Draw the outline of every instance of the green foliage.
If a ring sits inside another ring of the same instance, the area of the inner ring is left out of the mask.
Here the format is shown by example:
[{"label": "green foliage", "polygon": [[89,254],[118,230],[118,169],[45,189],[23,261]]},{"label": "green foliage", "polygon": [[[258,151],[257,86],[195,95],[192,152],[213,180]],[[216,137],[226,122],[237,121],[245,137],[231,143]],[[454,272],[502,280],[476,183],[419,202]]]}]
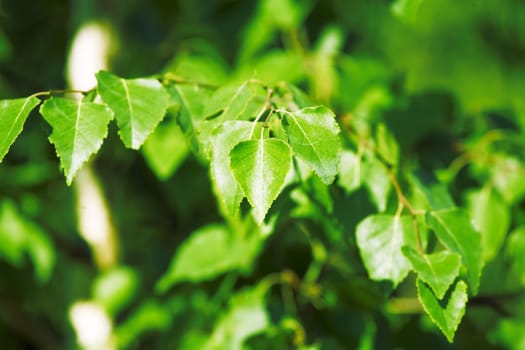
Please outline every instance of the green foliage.
[{"label": "green foliage", "polygon": [[[180,0],[176,5],[166,2],[108,8],[106,25],[115,31],[111,71],[98,71],[90,91],[64,90],[34,91],[36,86],[60,86],[71,38],[62,34],[97,12],[97,6],[71,6],[72,20],[53,15],[51,22],[59,24],[21,35],[14,23],[22,13],[29,29],[43,24],[21,5],[6,5],[6,28],[0,32],[0,259],[0,341],[6,349],[45,345],[49,349],[82,347],[80,333],[74,335],[66,310],[88,298],[108,320],[108,348],[127,349],[364,349],[485,347],[523,348],[525,276],[525,126],[524,81],[525,23],[519,15],[525,7],[514,0],[477,3],[475,7],[448,0],[346,1],[270,0],[236,1],[213,0],[203,6],[190,0]],[[45,18],[66,9],[58,4],[35,8]],[[46,66],[25,51],[47,58]],[[114,233],[104,245],[99,239],[107,232]],[[94,239],[87,236],[86,222],[94,231]],[[84,166],[93,174],[93,180],[80,171]]]},{"label": "green foliage", "polygon": [[53,129],[53,132],[48,139],[54,144],[66,177],[66,183],[71,184],[74,176],[88,158],[99,150],[102,145],[104,139],[107,135],[107,125],[113,119],[113,115],[107,107],[99,104],[81,101],[77,101],[61,98],[50,98],[43,103],[40,109],[40,113]]},{"label": "green foliage", "polygon": [[42,283],[50,279],[55,262],[55,251],[52,243],[45,232],[35,224],[23,217],[17,210],[13,202],[7,201],[2,201],[0,208],[0,237],[3,242],[0,249],[0,256],[10,264],[19,267],[24,262],[26,253],[34,265],[36,278]]},{"label": "green foliage", "polygon": [[292,153],[290,147],[282,141],[277,139],[273,139],[259,138],[261,139],[244,141],[238,144],[231,150],[230,154],[231,162],[230,166],[235,178],[244,192],[248,200],[253,207],[256,220],[261,224],[272,203],[281,191],[285,183],[286,177],[291,167],[292,159],[291,157]]},{"label": "green foliage", "polygon": [[390,280],[395,287],[404,279],[410,270],[410,264],[403,254],[401,248],[405,245],[409,244],[409,240],[415,236],[410,218],[406,216],[401,217],[389,215],[374,215],[368,217],[358,224],[356,231],[357,241],[365,265],[371,278],[375,280]]},{"label": "green foliage", "polygon": [[122,140],[125,145],[133,149],[139,149],[149,135],[157,125],[164,118],[168,104],[168,100],[169,96],[162,86],[157,80],[151,79],[136,79],[128,80],[120,78],[108,72],[101,71],[97,73],[98,91],[102,99],[114,113],[119,127],[119,133]]},{"label": "green foliage", "polygon": [[463,265],[467,270],[468,281],[473,294],[477,294],[483,261],[482,260],[482,253],[481,238],[479,232],[475,231],[471,224],[470,219],[467,213],[459,209],[445,209],[443,210],[429,212],[427,216],[429,227],[434,230],[439,240],[450,250],[461,255]]},{"label": "green foliage", "polygon": [[40,101],[34,96],[10,100],[2,100],[0,106],[0,113],[2,117],[0,120],[0,130],[2,142],[0,149],[0,161],[5,157],[10,147],[22,130],[24,124],[32,109],[38,105]]},{"label": "green foliage", "polygon": [[465,312],[465,306],[468,298],[467,293],[467,285],[462,281],[458,281],[447,300],[442,303],[438,300],[427,286],[422,282],[418,280],[417,284],[418,290],[418,295],[423,307],[433,321],[442,331],[450,342],[452,342],[458,326]]},{"label": "green foliage", "polygon": [[341,148],[338,136],[339,128],[335,121],[335,117],[332,112],[325,107],[305,108],[293,113],[284,113],[284,128],[288,136],[289,142],[296,156],[304,160],[319,176],[325,184],[329,184],[333,182],[337,173],[337,169],[339,162]]}]

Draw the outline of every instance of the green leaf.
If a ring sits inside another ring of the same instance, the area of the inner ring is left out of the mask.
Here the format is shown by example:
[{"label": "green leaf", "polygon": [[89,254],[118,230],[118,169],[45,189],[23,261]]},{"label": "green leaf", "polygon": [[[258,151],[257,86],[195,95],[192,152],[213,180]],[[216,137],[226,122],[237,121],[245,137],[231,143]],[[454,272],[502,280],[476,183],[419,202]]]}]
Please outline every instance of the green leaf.
[{"label": "green leaf", "polygon": [[195,84],[189,84],[185,85],[179,84],[174,86],[169,86],[169,91],[173,100],[180,105],[180,109],[177,118],[182,130],[191,141],[191,144],[194,150],[199,151],[198,155],[207,158],[209,132],[200,126],[203,124],[205,103],[210,98],[210,90]]},{"label": "green leaf", "polygon": [[414,190],[417,190],[421,192],[429,207],[433,210],[437,210],[451,208],[455,208],[456,206],[448,191],[446,186],[442,183],[437,182],[433,175],[421,172],[414,175],[410,179],[413,185]]},{"label": "green leaf", "polygon": [[0,162],[3,160],[9,149],[23,129],[24,124],[29,114],[40,102],[38,98],[31,96],[30,97],[0,101]]},{"label": "green leaf", "polygon": [[259,56],[243,65],[238,70],[235,77],[239,79],[250,79],[257,78],[269,85],[273,85],[283,82],[298,82],[305,77],[306,72],[303,62],[303,56],[299,53],[280,49],[269,51],[263,55]]},{"label": "green leaf", "polygon": [[242,119],[246,120],[251,117],[255,117],[262,108],[265,102],[266,96],[266,91],[258,84],[247,81],[240,84],[232,84],[221,87],[214,93],[206,103],[204,114],[205,117],[213,116],[220,113],[219,120],[222,121]]},{"label": "green leaf", "polygon": [[216,324],[208,341],[203,348],[209,350],[220,350],[224,349],[235,350],[241,350],[246,348],[243,345],[246,339],[266,329],[270,324],[269,318],[265,306],[264,297],[266,289],[259,286],[250,288],[246,288],[235,294],[231,299],[228,308]]},{"label": "green leaf", "polygon": [[370,199],[377,207],[378,211],[383,212],[386,210],[388,199],[392,186],[388,170],[385,165],[374,156],[372,155],[367,155],[361,162],[362,167],[361,170],[361,180],[365,185],[370,195]]},{"label": "green leaf", "polygon": [[194,231],[188,239],[182,244],[171,262],[167,272],[162,277],[156,285],[156,290],[161,293],[166,292],[172,285],[184,281],[198,282],[208,280],[228,271],[235,270],[245,272],[252,268],[253,260],[257,254],[264,237],[260,230],[253,229],[238,235],[233,234],[226,226],[215,224],[211,224]]},{"label": "green leaf", "polygon": [[431,254],[423,254],[410,247],[406,246],[402,250],[404,255],[408,258],[417,274],[420,279],[431,287],[438,299],[442,299],[450,286],[451,286],[457,276],[458,276],[461,265],[461,255],[446,250]]},{"label": "green leaf", "polygon": [[492,177],[491,181],[495,184],[494,185],[502,195],[503,199],[510,205],[516,203],[525,198],[525,181],[522,180],[525,176],[525,164],[517,158],[505,156],[498,157],[494,155],[496,160],[494,164],[490,163],[490,169]]},{"label": "green leaf", "polygon": [[210,52],[205,54],[184,53],[180,53],[175,56],[173,61],[169,63],[165,68],[167,77],[169,78],[171,73],[177,79],[195,82],[203,84],[219,85],[224,84],[228,77],[227,70],[227,65],[218,52]]},{"label": "green leaf", "polygon": [[417,18],[417,13],[423,1],[424,0],[395,0],[391,5],[391,9],[392,13],[402,20],[408,23],[415,23]]},{"label": "green leaf", "polygon": [[241,121],[226,121],[214,130],[211,140],[211,146],[212,158],[210,167],[214,189],[218,196],[222,207],[228,215],[234,215],[237,211],[241,202],[244,197],[244,193],[240,186],[235,179],[230,168],[230,153],[234,146],[241,142],[249,138],[253,122]]},{"label": "green leaf", "polygon": [[457,328],[464,314],[466,305],[468,299],[467,292],[467,287],[466,283],[462,281],[458,281],[455,286],[449,297],[446,301],[446,305],[442,305],[425,283],[418,279],[417,286],[419,299],[424,309],[434,323],[436,324],[446,337],[449,342],[452,343]]},{"label": "green leaf", "polygon": [[415,238],[411,217],[405,216],[380,215],[370,215],[359,223],[356,230],[357,243],[365,266],[371,279],[380,281],[385,280],[391,281],[395,287],[405,278],[411,268],[410,263],[401,251],[402,246],[407,245],[412,245]]},{"label": "green leaf", "polygon": [[525,321],[519,317],[513,317],[509,318],[502,318],[498,320],[496,325],[491,328],[488,338],[491,344],[497,345],[502,349],[525,349]]},{"label": "green leaf", "polygon": [[356,189],[361,185],[361,158],[359,157],[353,152],[349,150],[343,150],[341,154],[341,158],[338,171],[339,175],[338,177],[337,184],[345,190],[347,194],[352,192]]},{"label": "green leaf", "polygon": [[316,107],[308,107],[292,113],[284,113],[284,121],[283,125],[288,135],[289,141],[295,155],[304,160],[319,176],[325,184],[329,184],[333,182],[338,172],[338,167],[341,151],[341,146],[339,136],[340,129],[335,120],[335,115],[327,108],[323,106]]},{"label": "green leaf", "polygon": [[482,189],[468,194],[468,205],[474,226],[481,234],[481,241],[483,249],[483,261],[487,262],[493,259],[498,253],[505,239],[510,222],[510,214],[509,209],[499,194],[490,187],[486,186]]},{"label": "green leaf", "polygon": [[512,266],[517,273],[519,279],[522,285],[525,285],[525,254],[522,253],[525,251],[525,226],[523,225],[513,230],[509,235],[508,242],[506,245],[506,254]]},{"label": "green leaf", "polygon": [[27,253],[33,263],[35,270],[35,275],[40,282],[45,282],[50,278],[55,262],[55,248],[45,232],[35,224],[22,216],[11,201],[5,201],[0,204],[0,242],[0,257],[2,257],[9,263],[17,267],[21,266]]},{"label": "green leaf", "polygon": [[118,345],[118,349],[124,349],[131,348],[143,334],[154,331],[164,331],[171,327],[172,319],[172,310],[166,307],[166,305],[153,300],[147,300],[134,309],[133,311],[126,319],[118,323],[114,333],[114,336]]},{"label": "green leaf", "polygon": [[64,170],[67,184],[70,185],[76,173],[89,158],[93,154],[99,150],[108,131],[107,127],[113,116],[111,110],[104,105],[89,102],[79,101],[63,98],[55,98],[53,97],[44,102],[40,108],[40,112],[44,118],[51,126],[53,131],[49,138],[50,142],[54,144],[58,156],[60,157],[61,165]]},{"label": "green leaf", "polygon": [[377,126],[376,135],[377,151],[383,159],[387,161],[390,165],[395,166],[397,165],[399,156],[399,147],[397,142],[388,130],[386,126],[382,123]]},{"label": "green leaf", "polygon": [[98,83],[98,92],[105,103],[113,110],[119,129],[119,134],[126,147],[138,150],[160,121],[164,118],[169,102],[169,96],[160,82],[154,79],[123,79],[108,72],[101,71],[96,76]]},{"label": "green leaf", "polygon": [[174,119],[161,123],[148,138],[144,144],[142,152],[150,168],[152,169],[159,179],[164,180],[172,176],[187,157],[190,151],[190,145],[181,129]]},{"label": "green leaf", "polygon": [[453,208],[427,212],[427,218],[428,226],[433,229],[440,241],[448,248],[452,251],[461,255],[463,264],[467,269],[468,281],[473,294],[475,295],[478,290],[481,272],[483,264],[482,255],[481,235],[472,226],[469,215],[465,211],[458,208]]},{"label": "green leaf", "polygon": [[278,139],[266,138],[259,138],[261,139],[244,141],[236,145],[232,150],[230,154],[231,162],[231,169],[235,178],[243,190],[248,200],[254,209],[254,214],[258,223],[262,223],[266,214],[272,203],[277,197],[284,186],[287,175],[291,167],[292,159],[292,151],[288,144]]},{"label": "green leaf", "polygon": [[137,273],[131,268],[123,266],[119,266],[110,270],[105,271],[96,278],[92,286],[92,298],[105,307],[105,309],[113,315],[115,315],[130,303],[138,291],[139,279]]}]

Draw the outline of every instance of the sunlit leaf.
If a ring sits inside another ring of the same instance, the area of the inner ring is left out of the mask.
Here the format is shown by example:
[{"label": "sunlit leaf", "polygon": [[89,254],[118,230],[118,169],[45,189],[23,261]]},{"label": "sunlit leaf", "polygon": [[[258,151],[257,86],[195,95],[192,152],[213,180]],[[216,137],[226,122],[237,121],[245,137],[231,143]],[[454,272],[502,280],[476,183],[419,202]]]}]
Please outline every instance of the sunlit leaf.
[{"label": "sunlit leaf", "polygon": [[210,165],[212,178],[215,190],[223,207],[228,214],[232,215],[236,213],[242,200],[244,197],[244,193],[240,186],[235,179],[230,168],[230,153],[234,146],[241,142],[249,138],[252,126],[252,122],[242,121],[226,121],[214,130],[211,142],[212,161]]},{"label": "sunlit leaf", "polygon": [[205,103],[210,98],[211,90],[195,84],[179,84],[174,86],[170,86],[168,90],[172,98],[180,107],[177,118],[182,130],[191,141],[190,144],[194,150],[200,152],[200,156],[207,157],[209,142],[208,138],[213,127],[209,130],[201,128],[201,124],[203,124]]},{"label": "sunlit leaf", "polygon": [[490,165],[490,170],[492,174],[492,181],[495,187],[499,191],[506,202],[511,205],[519,201],[525,197],[525,181],[522,180],[525,176],[525,163],[514,157],[501,156],[503,157],[493,157],[496,159],[495,163]]},{"label": "sunlit leaf", "polygon": [[509,209],[497,192],[487,186],[479,191],[470,193],[468,197],[469,210],[471,215],[474,227],[481,233],[481,241],[483,249],[483,260],[486,262],[492,260],[498,253],[502,245],[508,230],[510,222],[510,214]]},{"label": "sunlit leaf", "polygon": [[37,97],[31,97],[8,100],[0,100],[0,163],[7,153],[10,147],[14,142],[22,130],[25,122],[30,112],[41,102]]},{"label": "sunlit leaf", "polygon": [[374,156],[368,155],[361,161],[361,179],[370,194],[370,198],[380,212],[385,211],[387,206],[388,198],[392,188],[391,181],[388,171],[385,165]]},{"label": "sunlit leaf", "polygon": [[472,226],[468,213],[458,208],[430,211],[427,215],[428,226],[433,229],[439,239],[448,249],[461,255],[463,264],[467,269],[468,281],[472,292],[475,296],[478,290],[481,272],[483,264],[482,255],[481,235]]},{"label": "sunlit leaf", "polygon": [[294,154],[304,160],[319,176],[325,184],[329,184],[333,182],[338,171],[338,167],[341,151],[341,146],[338,134],[340,130],[335,120],[335,115],[328,108],[321,106],[304,108],[296,112],[283,114],[284,120],[283,126],[288,135],[290,145],[294,152]]},{"label": "sunlit leaf", "polygon": [[449,297],[445,301],[441,302],[438,300],[432,291],[425,283],[418,279],[417,286],[419,299],[421,302],[424,309],[431,319],[445,335],[448,341],[452,343],[458,326],[465,312],[465,309],[468,298],[467,293],[467,286],[465,282],[461,281],[457,282]]},{"label": "sunlit leaf", "polygon": [[353,152],[349,150],[343,150],[341,154],[341,158],[338,170],[339,175],[338,176],[337,184],[343,188],[347,192],[345,193],[350,193],[359,187],[361,183],[361,159]]},{"label": "sunlit leaf", "polygon": [[220,113],[219,120],[222,121],[243,119],[246,120],[251,117],[255,117],[264,105],[266,97],[266,93],[260,84],[247,81],[240,84],[234,84],[226,85],[218,89],[207,101],[204,112],[204,116],[209,117]]},{"label": "sunlit leaf", "polygon": [[403,248],[403,252],[412,265],[413,268],[420,279],[431,287],[438,299],[442,299],[450,286],[458,275],[461,265],[461,255],[446,250],[430,254],[426,254],[420,253],[411,247],[405,246]]},{"label": "sunlit leaf", "polygon": [[385,125],[382,123],[378,125],[376,132],[377,151],[381,156],[385,160],[391,165],[395,166],[398,162],[399,154],[399,147],[397,142],[391,134]]},{"label": "sunlit leaf", "polygon": [[291,168],[292,154],[291,148],[284,142],[277,139],[261,138],[256,140],[243,141],[235,146],[230,153],[231,163],[231,169],[235,178],[243,190],[248,200],[254,209],[254,214],[257,221],[261,224],[266,214],[272,203],[278,196],[285,184],[286,176]]},{"label": "sunlit leaf", "polygon": [[415,238],[415,233],[413,229],[411,218],[407,216],[381,215],[370,215],[358,224],[356,231],[357,241],[361,256],[371,279],[376,280],[390,280],[395,287],[405,278],[411,268],[411,264],[403,254],[401,249],[404,245],[411,244]]},{"label": "sunlit leaf", "polygon": [[525,254],[522,252],[525,252],[525,226],[523,225],[513,230],[509,235],[508,242],[506,245],[506,252],[507,258],[518,275],[518,277],[522,285],[525,285]]},{"label": "sunlit leaf", "polygon": [[66,182],[70,185],[77,172],[90,156],[99,150],[108,131],[108,124],[113,117],[111,110],[104,105],[88,102],[53,97],[44,102],[40,108],[40,112],[44,118],[51,126],[53,131],[48,139],[54,144],[66,177]]},{"label": "sunlit leaf", "polygon": [[108,72],[101,71],[96,75],[98,83],[98,92],[105,103],[113,110],[119,129],[119,134],[125,146],[134,149],[139,149],[146,139],[164,117],[169,103],[169,96],[160,82],[154,79],[124,79],[112,74]]}]

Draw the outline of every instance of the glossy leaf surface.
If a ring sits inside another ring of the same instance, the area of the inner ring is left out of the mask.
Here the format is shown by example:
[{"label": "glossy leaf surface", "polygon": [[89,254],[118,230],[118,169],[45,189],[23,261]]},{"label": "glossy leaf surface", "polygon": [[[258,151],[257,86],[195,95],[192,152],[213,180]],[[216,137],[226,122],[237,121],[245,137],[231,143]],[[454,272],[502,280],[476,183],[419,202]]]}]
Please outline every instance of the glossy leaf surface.
[{"label": "glossy leaf surface", "polygon": [[468,298],[467,293],[467,287],[466,283],[462,281],[458,281],[447,300],[443,302],[439,301],[428,286],[420,280],[418,280],[417,285],[419,299],[424,309],[431,319],[445,335],[448,341],[452,343],[453,342],[455,333],[462,318],[465,312],[465,309]]},{"label": "glossy leaf surface", "polygon": [[332,183],[337,173],[341,150],[340,140],[338,135],[340,130],[335,120],[335,115],[330,110],[323,106],[316,107],[307,107],[293,113],[284,113],[284,121],[283,125],[288,136],[289,142],[294,152],[294,154],[304,160],[316,173],[326,185]]},{"label": "glossy leaf surface", "polygon": [[406,276],[411,268],[410,263],[401,251],[402,246],[406,245],[414,240],[410,237],[415,237],[411,219],[405,216],[402,217],[390,215],[371,215],[359,223],[356,229],[357,243],[365,266],[371,279],[376,280],[390,280],[396,287]]},{"label": "glossy leaf surface", "polygon": [[67,183],[71,184],[73,178],[82,165],[88,160],[90,156],[99,150],[108,131],[108,124],[114,116],[107,106],[90,102],[79,101],[63,98],[50,98],[40,107],[40,112],[44,118],[54,130],[48,139],[55,145],[56,152],[60,159]]},{"label": "glossy leaf surface", "polygon": [[169,102],[169,96],[160,82],[154,79],[124,79],[108,72],[101,71],[96,75],[98,83],[98,92],[104,101],[113,111],[119,127],[119,134],[126,147],[134,149],[139,149],[140,147],[155,128],[160,121],[164,118]]},{"label": "glossy leaf surface", "polygon": [[29,97],[27,98],[23,98],[0,101],[0,163],[7,153],[10,147],[14,142],[22,130],[25,122],[31,111],[33,109],[41,102],[37,97]]},{"label": "glossy leaf surface", "polygon": [[244,197],[244,193],[240,186],[234,178],[230,165],[230,153],[234,146],[243,141],[248,140],[252,126],[252,122],[242,121],[226,121],[214,130],[211,142],[212,146],[211,148],[212,158],[210,166],[211,174],[215,190],[226,213],[232,215],[236,213],[242,200]]},{"label": "glossy leaf surface", "polygon": [[428,285],[429,285],[438,299],[442,299],[450,286],[458,275],[461,265],[461,255],[447,251],[442,251],[430,254],[422,254],[410,247],[406,246],[403,248],[403,252],[412,265],[419,278]]},{"label": "glossy leaf surface", "polygon": [[259,138],[261,139],[244,141],[236,145],[232,150],[230,154],[231,160],[231,169],[235,178],[243,190],[248,200],[254,209],[254,214],[257,221],[261,223],[272,203],[277,197],[281,191],[285,183],[286,177],[291,167],[292,155],[291,148],[283,141],[277,139]]},{"label": "glossy leaf surface", "polygon": [[483,263],[482,254],[481,236],[472,226],[468,213],[460,209],[455,208],[453,209],[446,209],[437,211],[433,211],[427,214],[427,219],[429,227],[433,229],[440,241],[452,251],[461,255],[463,264],[467,269],[468,282],[473,294],[476,294],[478,290],[481,271]]}]

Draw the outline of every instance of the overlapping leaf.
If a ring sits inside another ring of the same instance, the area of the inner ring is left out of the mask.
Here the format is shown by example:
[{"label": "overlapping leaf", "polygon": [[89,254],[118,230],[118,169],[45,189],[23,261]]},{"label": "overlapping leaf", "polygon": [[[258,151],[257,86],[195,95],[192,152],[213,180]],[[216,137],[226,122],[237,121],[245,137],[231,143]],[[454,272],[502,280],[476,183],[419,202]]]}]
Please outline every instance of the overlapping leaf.
[{"label": "overlapping leaf", "polygon": [[202,346],[203,349],[218,350],[222,349],[241,350],[246,348],[243,344],[246,339],[262,331],[268,327],[270,323],[269,317],[266,310],[264,298],[265,290],[261,284],[254,287],[246,288],[235,294],[231,299],[228,308],[216,324],[206,345]]},{"label": "overlapping leaf", "polygon": [[79,101],[63,98],[50,98],[40,107],[40,112],[44,118],[51,126],[53,131],[49,138],[54,145],[66,177],[66,182],[70,185],[76,173],[87,159],[99,150],[106,135],[108,130],[107,125],[113,117],[112,112],[107,106],[90,102]]},{"label": "overlapping leaf", "polygon": [[194,150],[200,152],[199,156],[208,157],[209,145],[209,138],[214,126],[210,126],[202,127],[204,115],[205,102],[209,99],[210,94],[210,90],[196,84],[179,85],[171,86],[168,90],[174,102],[180,106],[177,118],[182,130],[191,141],[190,143]]},{"label": "overlapping leaf", "polygon": [[473,192],[469,194],[468,199],[469,209],[474,225],[479,231],[481,235],[481,241],[483,249],[483,260],[486,262],[492,260],[498,253],[504,241],[510,222],[510,214],[509,209],[499,194],[490,187],[487,186],[479,191]]},{"label": "overlapping leaf", "polygon": [[361,179],[370,194],[370,198],[380,212],[384,212],[386,210],[388,199],[392,186],[388,171],[385,165],[374,156],[369,154],[361,161]]},{"label": "overlapping leaf", "polygon": [[399,148],[398,144],[394,138],[383,123],[378,125],[376,132],[377,151],[381,156],[385,160],[391,165],[395,166],[397,164],[399,156]]},{"label": "overlapping leaf", "polygon": [[40,102],[38,98],[31,96],[30,97],[0,101],[0,162],[1,162],[11,146],[14,142],[22,130],[25,122],[31,110],[37,106]]},{"label": "overlapping leaf", "polygon": [[402,246],[412,244],[415,235],[410,217],[406,216],[380,215],[370,215],[358,224],[356,232],[358,246],[365,266],[371,279],[376,280],[390,280],[395,287],[405,278],[411,268],[410,263],[401,251]]},{"label": "overlapping leaf", "polygon": [[483,261],[482,256],[481,236],[472,226],[468,213],[458,208],[452,208],[429,212],[427,215],[427,221],[430,228],[434,230],[439,240],[452,251],[461,255],[463,264],[467,269],[468,281],[473,294],[477,294]]},{"label": "overlapping leaf", "polygon": [[467,300],[468,300],[466,283],[462,281],[457,282],[449,297],[444,303],[447,305],[442,306],[440,302],[433,293],[431,289],[422,281],[418,279],[417,286],[419,299],[425,311],[445,335],[448,341],[452,342],[458,326],[464,314]]},{"label": "overlapping leaf", "polygon": [[158,283],[156,287],[159,292],[163,292],[176,283],[183,281],[199,282],[210,279],[229,270],[245,271],[251,267],[252,261],[256,255],[263,238],[259,231],[244,232],[246,237],[238,237],[232,234],[228,228],[222,225],[210,224],[199,229],[192,233],[189,239],[182,244],[173,259],[168,270]]},{"label": "overlapping leaf", "polygon": [[405,246],[403,249],[403,253],[411,263],[419,278],[430,286],[438,299],[442,299],[450,286],[458,275],[461,265],[461,255],[446,250],[431,254],[421,254],[411,247]]},{"label": "overlapping leaf", "polygon": [[139,149],[140,147],[157,125],[164,118],[169,102],[169,96],[160,82],[154,79],[123,79],[108,72],[101,71],[96,75],[98,83],[98,92],[103,100],[113,111],[118,124],[120,136],[125,146],[134,149]]},{"label": "overlapping leaf", "polygon": [[212,158],[210,166],[214,187],[223,208],[228,214],[233,215],[238,209],[241,202],[244,197],[243,191],[235,179],[230,168],[230,153],[233,147],[239,143],[249,138],[252,126],[252,122],[242,121],[226,121],[214,130],[211,142],[212,146],[211,148]]},{"label": "overlapping leaf", "polygon": [[181,129],[174,119],[160,124],[148,138],[144,144],[142,151],[147,162],[159,179],[164,180],[172,176],[186,158],[190,151],[190,145]]},{"label": "overlapping leaf", "polygon": [[323,106],[316,107],[307,107],[293,113],[284,113],[284,127],[288,135],[289,142],[294,152],[294,154],[304,160],[319,176],[326,185],[332,183],[337,173],[341,150],[341,146],[338,134],[340,130],[335,120],[334,114],[327,108]]},{"label": "overlapping leaf", "polygon": [[207,102],[204,112],[204,116],[208,117],[220,113],[220,120],[224,121],[241,119],[245,120],[255,116],[265,103],[266,95],[265,91],[260,84],[255,84],[249,81],[238,84],[234,84],[223,86],[215,92]]},{"label": "overlapping leaf", "polygon": [[339,175],[337,182],[337,184],[343,188],[347,193],[349,193],[355,190],[360,186],[361,182],[361,159],[353,152],[349,150],[344,150],[341,155],[341,158],[338,171]]},{"label": "overlapping leaf", "polygon": [[236,145],[232,150],[230,154],[231,162],[231,169],[235,178],[243,190],[248,200],[254,209],[254,214],[257,221],[261,224],[266,214],[272,203],[280,193],[285,183],[286,177],[291,167],[292,152],[289,146],[281,140],[269,138],[259,138],[261,139],[244,141]]}]

